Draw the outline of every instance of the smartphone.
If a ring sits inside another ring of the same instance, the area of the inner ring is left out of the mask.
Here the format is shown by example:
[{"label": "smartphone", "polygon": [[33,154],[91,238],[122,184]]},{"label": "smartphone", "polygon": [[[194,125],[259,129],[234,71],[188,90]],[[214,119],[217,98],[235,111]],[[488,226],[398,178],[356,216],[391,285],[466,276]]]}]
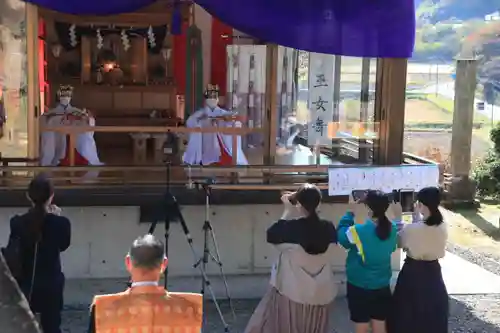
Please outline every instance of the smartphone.
[{"label": "smartphone", "polygon": [[393,192],[388,192],[390,193],[386,193],[389,203],[397,202],[394,200],[396,200],[394,196]]},{"label": "smartphone", "polygon": [[352,197],[354,201],[358,201],[364,199],[366,195],[367,191],[368,190],[353,190],[352,193]]},{"label": "smartphone", "polygon": [[412,190],[407,190],[401,189],[399,192],[399,200],[402,208],[402,212],[405,213],[413,213],[414,211],[414,191]]}]

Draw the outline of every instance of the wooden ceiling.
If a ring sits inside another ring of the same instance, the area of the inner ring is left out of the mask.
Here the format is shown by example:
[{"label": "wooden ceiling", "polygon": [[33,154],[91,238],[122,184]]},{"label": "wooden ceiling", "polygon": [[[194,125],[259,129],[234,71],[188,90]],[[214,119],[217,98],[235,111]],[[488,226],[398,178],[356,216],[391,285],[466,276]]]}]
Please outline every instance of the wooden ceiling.
[{"label": "wooden ceiling", "polygon": [[[47,20],[54,21],[65,22],[78,25],[106,25],[129,26],[139,27],[142,26],[150,26],[168,25],[171,21],[173,9],[173,4],[172,0],[159,0],[153,4],[135,12],[108,16],[84,16],[65,14],[40,7],[39,12],[40,16]],[[193,3],[183,1],[180,6],[181,6],[182,16],[185,21],[189,18],[190,7]]]}]

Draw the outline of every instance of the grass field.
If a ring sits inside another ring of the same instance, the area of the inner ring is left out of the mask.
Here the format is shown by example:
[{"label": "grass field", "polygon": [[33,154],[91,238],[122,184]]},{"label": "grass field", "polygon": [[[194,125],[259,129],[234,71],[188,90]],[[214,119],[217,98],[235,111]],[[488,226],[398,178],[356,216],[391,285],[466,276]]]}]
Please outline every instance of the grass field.
[{"label": "grass field", "polygon": [[447,112],[429,102],[430,101],[414,99],[412,100],[407,100],[405,107],[405,124],[418,123],[452,123],[453,114],[451,112]]}]

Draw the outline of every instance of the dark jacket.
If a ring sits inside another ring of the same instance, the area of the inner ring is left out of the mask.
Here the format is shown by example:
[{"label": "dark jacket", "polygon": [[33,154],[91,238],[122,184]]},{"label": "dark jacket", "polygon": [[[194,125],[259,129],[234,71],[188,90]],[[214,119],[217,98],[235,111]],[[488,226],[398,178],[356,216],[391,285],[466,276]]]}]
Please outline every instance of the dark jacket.
[{"label": "dark jacket", "polygon": [[298,219],[284,220],[282,219],[272,225],[267,231],[267,242],[274,245],[286,243],[301,245],[305,252],[312,255],[321,254],[327,251],[330,244],[335,244],[337,241],[337,234],[335,226],[329,221],[320,219],[318,220],[310,220],[307,218],[300,218]]},{"label": "dark jacket", "polygon": [[[64,275],[62,271],[60,253],[64,251],[69,247],[71,239],[71,225],[69,220],[65,217],[59,216],[52,214],[47,214],[44,221],[41,233],[41,239],[38,243],[37,250],[37,258],[35,268],[32,300],[36,304],[38,298],[41,302],[48,294],[50,299],[62,303],[62,291],[64,287]],[[33,275],[33,268],[35,252],[35,243],[29,232],[29,226],[31,222],[28,218],[28,214],[14,216],[10,222],[10,231],[9,241],[18,238],[20,245],[20,256],[22,271],[22,275],[19,277],[18,282],[23,292],[28,295],[31,288],[31,283]]]}]

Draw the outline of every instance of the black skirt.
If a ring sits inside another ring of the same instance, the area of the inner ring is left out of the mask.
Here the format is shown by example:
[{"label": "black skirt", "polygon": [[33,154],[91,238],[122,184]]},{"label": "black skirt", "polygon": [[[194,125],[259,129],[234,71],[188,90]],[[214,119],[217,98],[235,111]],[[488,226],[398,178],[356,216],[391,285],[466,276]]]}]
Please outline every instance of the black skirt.
[{"label": "black skirt", "polygon": [[441,267],[438,261],[423,261],[417,260],[407,257],[398,278],[395,290],[393,296],[393,306],[387,324],[389,333],[448,333],[448,324],[449,310],[448,295],[444,281],[442,276]]}]

